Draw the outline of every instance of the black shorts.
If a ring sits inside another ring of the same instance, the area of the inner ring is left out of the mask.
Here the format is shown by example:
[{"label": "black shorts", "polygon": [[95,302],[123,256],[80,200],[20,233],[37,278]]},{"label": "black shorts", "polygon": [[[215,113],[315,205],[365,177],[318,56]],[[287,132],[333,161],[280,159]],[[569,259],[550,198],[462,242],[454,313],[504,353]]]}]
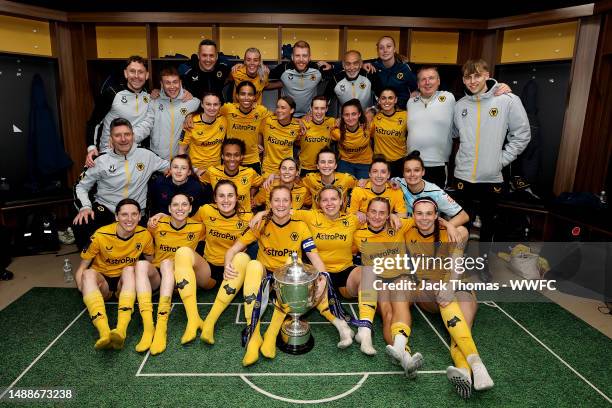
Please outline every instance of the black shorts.
[{"label": "black shorts", "polygon": [[102,275],[107,283],[109,288],[110,294],[112,295],[117,293],[118,284],[120,280],[120,276],[114,277],[109,277],[105,275]]},{"label": "black shorts", "polygon": [[209,263],[210,268],[211,272],[211,278],[215,280],[218,284],[222,282],[223,281],[224,267],[222,264],[221,266],[212,264]]},{"label": "black shorts", "polygon": [[337,290],[340,288],[345,287],[349,276],[352,271],[356,266],[352,265],[347,268],[339,272],[334,273],[330,272],[329,273],[334,289]]}]

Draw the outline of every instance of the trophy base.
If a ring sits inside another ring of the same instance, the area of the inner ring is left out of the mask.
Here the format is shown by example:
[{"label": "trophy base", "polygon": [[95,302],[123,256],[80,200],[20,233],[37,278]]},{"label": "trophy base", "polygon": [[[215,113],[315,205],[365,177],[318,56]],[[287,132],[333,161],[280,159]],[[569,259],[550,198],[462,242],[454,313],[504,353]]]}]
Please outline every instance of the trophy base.
[{"label": "trophy base", "polygon": [[284,352],[288,354],[297,355],[308,353],[314,346],[314,338],[312,337],[308,323],[300,320],[297,317],[293,319],[287,319],[283,324],[277,340],[277,346]]},{"label": "trophy base", "polygon": [[280,333],[277,340],[277,347],[285,353],[293,355],[300,355],[305,354],[311,351],[314,346],[314,339],[311,335],[305,343],[300,345],[292,344],[285,343],[282,338]]}]

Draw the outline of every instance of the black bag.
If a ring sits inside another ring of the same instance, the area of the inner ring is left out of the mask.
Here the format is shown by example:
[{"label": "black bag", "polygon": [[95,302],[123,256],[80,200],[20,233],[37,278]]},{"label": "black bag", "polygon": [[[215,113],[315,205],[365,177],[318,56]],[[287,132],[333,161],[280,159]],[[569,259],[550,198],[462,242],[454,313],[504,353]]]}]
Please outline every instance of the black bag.
[{"label": "black bag", "polygon": [[54,214],[49,212],[40,212],[38,213],[30,214],[19,224],[15,240],[15,253],[18,255],[32,255],[51,252],[57,252],[60,248],[57,226]]}]

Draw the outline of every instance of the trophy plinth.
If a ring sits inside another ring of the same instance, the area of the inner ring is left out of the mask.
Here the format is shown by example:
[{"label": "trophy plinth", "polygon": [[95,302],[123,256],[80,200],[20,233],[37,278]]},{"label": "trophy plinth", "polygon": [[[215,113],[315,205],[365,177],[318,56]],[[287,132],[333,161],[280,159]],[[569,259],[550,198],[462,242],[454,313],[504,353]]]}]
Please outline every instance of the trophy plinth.
[{"label": "trophy plinth", "polygon": [[311,309],[315,303],[316,284],[319,273],[315,268],[310,265],[299,264],[296,252],[291,255],[291,263],[280,268],[274,273],[274,287],[281,307],[291,317],[283,322],[277,342],[278,347],[283,351],[290,354],[304,354],[310,351],[314,345],[314,340],[311,334],[308,322],[299,318]]}]

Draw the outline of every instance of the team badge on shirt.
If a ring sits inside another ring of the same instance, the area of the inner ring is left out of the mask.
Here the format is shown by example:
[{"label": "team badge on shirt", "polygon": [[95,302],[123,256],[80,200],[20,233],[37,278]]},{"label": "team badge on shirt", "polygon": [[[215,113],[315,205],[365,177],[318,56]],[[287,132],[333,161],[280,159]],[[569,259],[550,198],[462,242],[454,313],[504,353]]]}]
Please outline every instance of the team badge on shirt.
[{"label": "team badge on shirt", "polygon": [[467,109],[463,109],[462,114],[461,112],[462,117],[466,117],[468,113]]},{"label": "team badge on shirt", "polygon": [[296,241],[299,239],[299,234],[296,232],[292,232],[290,235],[290,239],[295,242]]},{"label": "team badge on shirt", "polygon": [[158,111],[163,111],[164,109],[163,104],[160,103],[158,109],[160,110]]},{"label": "team badge on shirt", "polygon": [[444,101],[445,103],[446,97],[447,96],[442,95],[438,97],[438,100],[443,103]]},{"label": "team badge on shirt", "polygon": [[149,102],[149,98],[148,96],[144,96],[143,99],[144,103],[148,103]]},{"label": "team badge on shirt", "polygon": [[117,170],[114,164],[111,164],[109,167],[109,171],[110,173],[114,173]]},{"label": "team badge on shirt", "polygon": [[294,77],[293,74],[289,74],[288,77],[289,80],[292,81]]},{"label": "team badge on shirt", "polygon": [[128,102],[127,98],[124,94],[121,99],[121,102],[125,104]]},{"label": "team badge on shirt", "polygon": [[248,177],[247,176],[243,176],[240,181],[242,185],[247,185],[248,181]]},{"label": "team badge on shirt", "polygon": [[387,230],[387,234],[391,237],[393,237],[396,233],[396,231],[395,230],[390,228],[390,229]]},{"label": "team badge on shirt", "polygon": [[236,224],[236,228],[240,230],[244,227],[244,222],[242,220],[238,220]]},{"label": "team badge on shirt", "polygon": [[312,81],[316,81],[316,75],[312,74],[310,77],[310,78]]},{"label": "team badge on shirt", "polygon": [[362,81],[359,85],[359,88],[363,90],[366,88],[366,84],[363,82]]},{"label": "team badge on shirt", "polygon": [[192,232],[190,232],[189,234],[188,232],[187,238],[190,242],[191,241],[195,238],[195,234]]},{"label": "team badge on shirt", "polygon": [[222,75],[222,71],[217,71],[216,74],[217,78],[221,78],[223,74]]},{"label": "team badge on shirt", "polygon": [[349,221],[347,219],[343,219],[342,221],[342,225],[345,227],[349,227]]},{"label": "team badge on shirt", "polygon": [[145,168],[145,167],[144,163],[140,162],[139,161],[136,165],[136,169],[139,171],[143,171]]},{"label": "team badge on shirt", "polygon": [[400,73],[397,73],[396,77],[398,80],[402,80],[404,76],[402,72],[398,72]]},{"label": "team badge on shirt", "polygon": [[496,117],[498,114],[498,109],[496,108],[491,108],[489,111],[489,115],[492,117]]},{"label": "team badge on shirt", "polygon": [[300,202],[301,200],[301,194],[300,196],[299,194],[295,196],[295,200],[296,202]]},{"label": "team badge on shirt", "polygon": [[142,245],[139,241],[137,244],[136,242],[136,250],[140,251],[142,249]]},{"label": "team badge on shirt", "polygon": [[188,115],[187,114],[187,109],[184,107],[180,109],[180,113],[184,116]]},{"label": "team badge on shirt", "polygon": [[340,90],[341,92],[345,92],[346,88],[344,84],[341,84],[340,86]]}]

